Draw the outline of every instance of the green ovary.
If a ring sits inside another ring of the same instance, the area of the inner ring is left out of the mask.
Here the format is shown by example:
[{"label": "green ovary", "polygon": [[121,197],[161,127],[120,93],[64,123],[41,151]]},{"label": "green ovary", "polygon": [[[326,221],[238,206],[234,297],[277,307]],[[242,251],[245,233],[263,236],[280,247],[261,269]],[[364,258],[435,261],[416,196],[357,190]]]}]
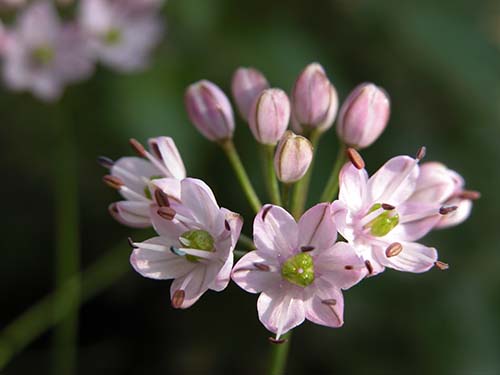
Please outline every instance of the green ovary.
[{"label": "green ovary", "polygon": [[47,45],[46,45],[38,47],[34,51],[33,49],[32,55],[37,64],[42,65],[47,65],[51,63],[54,59],[55,55],[54,49]]},{"label": "green ovary", "polygon": [[281,270],[281,276],[291,283],[302,287],[306,287],[311,284],[314,280],[315,276],[314,269],[314,263],[312,257],[308,254],[304,253],[300,253],[286,260],[283,264]]},{"label": "green ovary", "polygon": [[109,45],[114,45],[119,44],[122,38],[122,34],[120,30],[115,28],[112,28],[106,32],[103,38],[105,43]]},{"label": "green ovary", "polygon": [[[385,211],[378,216],[369,223],[368,222],[367,227],[370,227],[370,233],[374,236],[378,237],[382,237],[386,235],[399,224],[399,215],[391,210],[392,211]],[[381,208],[381,204],[376,203],[370,210],[369,213]]]},{"label": "green ovary", "polygon": [[[215,251],[214,246],[214,238],[207,231],[201,230],[191,230],[182,234],[179,238],[180,243],[184,246],[188,248],[194,249],[211,252]],[[199,257],[192,255],[188,254],[185,256],[188,261],[195,262],[199,261]]]}]

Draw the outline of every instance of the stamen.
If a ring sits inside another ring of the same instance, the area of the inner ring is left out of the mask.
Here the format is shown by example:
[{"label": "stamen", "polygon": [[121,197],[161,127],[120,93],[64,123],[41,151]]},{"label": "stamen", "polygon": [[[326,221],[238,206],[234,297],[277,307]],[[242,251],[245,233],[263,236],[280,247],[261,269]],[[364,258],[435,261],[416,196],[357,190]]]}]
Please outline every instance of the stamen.
[{"label": "stamen", "polygon": [[180,289],[175,291],[172,297],[171,303],[173,308],[177,308],[175,309],[181,308],[185,298],[185,291]]},{"label": "stamen", "polygon": [[446,215],[455,211],[458,209],[458,206],[444,206],[439,209],[439,213],[442,215]]},{"label": "stamen", "polygon": [[145,242],[139,243],[132,242],[135,247],[147,250],[153,251],[164,252],[168,250],[169,248],[163,245],[154,244]]},{"label": "stamen", "polygon": [[277,339],[273,337],[270,337],[268,338],[271,343],[276,344],[282,344],[286,342],[288,340],[286,339]]},{"label": "stamen", "polygon": [[384,203],[380,206],[385,210],[390,211],[395,209],[395,206],[394,206],[390,204]]},{"label": "stamen", "polygon": [[309,252],[314,250],[316,248],[313,246],[303,246],[299,249],[303,252]]},{"label": "stamen", "polygon": [[360,221],[360,225],[363,227],[364,227],[381,214],[386,210],[381,207],[368,214]]},{"label": "stamen", "polygon": [[326,304],[324,305],[335,306],[337,304],[337,300],[333,299],[324,299],[326,300],[322,300],[321,303]]},{"label": "stamen", "polygon": [[119,190],[124,186],[124,184],[122,180],[115,176],[109,175],[105,175],[103,178],[103,182],[110,187],[114,189]]},{"label": "stamen", "polygon": [[439,270],[443,271],[449,269],[449,264],[445,263],[441,261],[437,261],[436,260],[435,265]]},{"label": "stamen", "polygon": [[130,144],[137,154],[142,157],[146,157],[146,151],[142,144],[135,139],[134,138],[130,138],[129,141]]},{"label": "stamen", "polygon": [[176,211],[170,207],[159,207],[157,211],[158,215],[164,219],[170,221],[172,221],[176,215]]},{"label": "stamen", "polygon": [[185,256],[186,254],[185,252],[176,247],[172,246],[170,247],[170,251],[174,254],[178,256]]},{"label": "stamen", "polygon": [[399,222],[400,224],[417,221],[425,219],[439,214],[443,215],[446,213],[442,213],[443,206],[439,210],[437,210],[434,208],[426,211],[413,214],[405,215],[401,217]]},{"label": "stamen", "polygon": [[170,205],[169,199],[167,194],[165,193],[160,189],[156,189],[154,193],[155,199],[159,207],[169,207]]},{"label": "stamen", "polygon": [[133,249],[137,249],[138,247],[133,241],[131,237],[129,237],[127,238],[129,246]]},{"label": "stamen", "polygon": [[356,149],[349,147],[346,151],[347,156],[352,164],[359,170],[364,169],[365,167],[365,163],[362,157]]},{"label": "stamen", "polygon": [[270,205],[268,206],[263,210],[262,215],[262,219],[264,222],[265,218],[269,212],[272,208],[272,206]]},{"label": "stamen", "polygon": [[261,263],[256,263],[256,262],[252,264],[258,269],[258,270],[267,272],[270,271],[270,267],[268,265]]},{"label": "stamen", "polygon": [[231,229],[231,228],[229,223],[226,219],[224,223],[225,225],[225,229],[228,231],[232,230]]},{"label": "stamen", "polygon": [[458,196],[459,198],[469,200],[473,200],[473,201],[477,200],[481,197],[481,193],[477,191],[473,191],[465,190],[466,191],[462,191]]},{"label": "stamen", "polygon": [[160,152],[159,147],[157,143],[158,142],[150,142],[151,150],[155,157],[163,161],[163,159]]},{"label": "stamen", "polygon": [[388,246],[385,253],[388,258],[399,255],[403,249],[403,247],[400,243],[396,242]]},{"label": "stamen", "polygon": [[416,158],[419,162],[420,161],[425,157],[426,153],[426,148],[427,147],[423,146],[417,151]]},{"label": "stamen", "polygon": [[120,190],[121,191],[128,194],[129,195],[134,196],[136,200],[148,202],[148,203],[152,201],[151,200],[145,196],[141,194],[140,194],[124,185],[124,186],[121,187]]},{"label": "stamen", "polygon": [[373,267],[370,261],[368,260],[366,260],[365,263],[365,265],[368,271],[368,273],[370,276],[373,272]]},{"label": "stamen", "polygon": [[113,167],[114,163],[115,162],[111,159],[107,157],[103,156],[99,156],[97,159],[97,161],[102,167],[106,168],[110,169],[109,168]]},{"label": "stamen", "polygon": [[190,248],[180,248],[178,249],[186,254],[191,255],[195,257],[204,259],[211,260],[218,258],[218,255],[213,252],[209,251],[201,250]]},{"label": "stamen", "polygon": [[345,268],[345,270],[353,270],[354,268],[355,267],[351,265],[347,265],[343,268]]}]

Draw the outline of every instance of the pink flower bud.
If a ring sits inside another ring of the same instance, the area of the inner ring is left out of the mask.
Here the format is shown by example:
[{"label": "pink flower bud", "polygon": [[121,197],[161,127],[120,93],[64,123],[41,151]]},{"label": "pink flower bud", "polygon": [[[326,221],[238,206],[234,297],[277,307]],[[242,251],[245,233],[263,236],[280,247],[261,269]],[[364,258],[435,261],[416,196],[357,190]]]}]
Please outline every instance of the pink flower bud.
[{"label": "pink flower bud", "polygon": [[312,63],[305,68],[299,76],[292,91],[292,100],[295,117],[299,124],[303,127],[317,128],[324,132],[331,127],[336,117],[338,106],[338,96],[336,90],[328,79],[322,66],[317,63]]},{"label": "pink flower bud", "polygon": [[251,131],[258,142],[264,144],[275,145],[282,137],[288,126],[290,115],[290,102],[285,92],[280,89],[267,89],[262,91],[253,104],[249,116],[249,123]]},{"label": "pink flower bud", "polygon": [[390,102],[387,93],[382,89],[371,83],[363,83],[355,88],[344,102],[341,108],[337,125],[337,133],[340,138],[345,144],[358,148],[364,148],[369,146],[379,137],[386,127],[390,114]]},{"label": "pink flower bud", "polygon": [[275,156],[274,163],[276,174],[279,180],[284,183],[292,183],[301,179],[307,171],[311,163],[313,156],[313,148],[309,140],[306,138],[295,134],[291,131],[287,131],[278,144]]},{"label": "pink flower bud", "polygon": [[269,88],[269,84],[264,75],[259,71],[253,68],[248,68],[240,67],[234,73],[232,81],[232,94],[242,118],[248,121],[249,119],[249,114],[253,103],[258,95],[265,89]]},{"label": "pink flower bud", "polygon": [[234,119],[232,107],[227,97],[219,87],[212,83],[206,80],[202,80],[190,85],[187,89],[185,95],[185,104],[190,120],[203,135],[208,139],[212,141],[220,141],[232,138],[234,130]]}]

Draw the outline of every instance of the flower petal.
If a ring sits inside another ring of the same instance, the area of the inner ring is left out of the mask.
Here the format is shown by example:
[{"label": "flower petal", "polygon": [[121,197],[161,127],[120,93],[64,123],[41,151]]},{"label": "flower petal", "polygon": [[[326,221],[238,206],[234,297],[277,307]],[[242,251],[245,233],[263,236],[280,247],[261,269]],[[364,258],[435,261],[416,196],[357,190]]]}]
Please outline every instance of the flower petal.
[{"label": "flower petal", "polygon": [[443,164],[438,162],[425,162],[420,167],[420,174],[418,178],[415,191],[409,199],[413,202],[435,204],[442,204],[455,192],[456,182],[455,174]]},{"label": "flower petal", "polygon": [[388,203],[396,206],[408,199],[414,191],[416,186],[416,182],[419,174],[419,168],[416,160],[407,156],[398,156],[391,159],[382,166],[368,181],[368,192],[371,203]]},{"label": "flower petal", "polygon": [[[231,276],[232,280],[239,286],[246,291],[252,293],[257,293],[271,289],[283,281],[279,272],[280,267],[276,258],[270,256],[268,253],[260,251],[251,251],[242,257],[237,263],[233,269]],[[259,267],[255,265],[262,265],[265,267],[269,267],[269,271]]]},{"label": "flower petal", "polygon": [[201,297],[201,295],[207,291],[209,287],[215,280],[220,268],[213,264],[206,265],[197,263],[195,268],[189,273],[174,280],[171,286],[171,298],[173,298],[176,291],[180,290],[184,290],[184,298],[180,307],[183,309],[190,307]]},{"label": "flower petal", "polygon": [[220,270],[216,278],[213,282],[209,287],[209,289],[213,290],[218,292],[224,290],[227,286],[230,280],[231,276],[231,272],[233,265],[234,257],[232,253],[227,259],[224,265]]},{"label": "flower petal", "polygon": [[196,221],[208,229],[214,224],[219,216],[220,210],[214,195],[210,188],[202,180],[191,178],[187,178],[181,181],[181,197],[182,205],[189,209],[191,217]]},{"label": "flower petal", "polygon": [[386,257],[385,250],[377,252],[377,256],[382,263],[386,266],[401,271],[419,273],[425,272],[434,266],[434,264],[438,259],[438,255],[435,248],[431,248],[415,242],[400,242],[403,248],[403,249],[398,255],[391,257]]},{"label": "flower petal", "polygon": [[332,217],[338,231],[347,241],[351,242],[355,239],[354,229],[352,223],[352,216],[350,212],[345,204],[339,200],[335,200],[331,205]]},{"label": "flower petal", "polygon": [[236,246],[238,240],[240,236],[241,231],[243,224],[243,220],[242,216],[227,209],[221,207],[220,211],[224,214],[226,220],[230,227],[231,235],[232,247]]},{"label": "flower petal", "polygon": [[143,228],[151,226],[150,211],[150,204],[146,202],[138,201],[121,201],[114,203],[109,206],[109,211],[115,220],[119,222],[124,225],[136,228]]},{"label": "flower petal", "polygon": [[345,321],[343,320],[344,304],[343,295],[340,289],[325,282],[317,283],[315,295],[306,302],[305,309],[306,318],[310,321],[317,324],[330,327],[341,327]]},{"label": "flower petal", "polygon": [[364,207],[368,180],[368,175],[365,169],[358,170],[352,163],[347,163],[342,169],[339,175],[339,200],[343,202],[351,211],[356,212]]},{"label": "flower petal", "polygon": [[[400,240],[413,242],[419,240],[433,229],[442,217],[439,213],[439,204],[438,206],[430,204],[410,202],[405,202],[397,208],[401,223],[396,226],[384,239],[390,242],[395,242]],[[424,217],[419,220],[405,222],[403,218],[413,216],[418,217],[420,214]],[[435,211],[434,215],[425,216],[426,213],[430,213]]]},{"label": "flower petal", "polygon": [[299,246],[312,246],[317,250],[323,250],[331,248],[335,243],[337,236],[337,230],[332,215],[330,204],[326,203],[321,203],[307,210],[302,216],[298,224],[299,228]]},{"label": "flower petal", "polygon": [[474,203],[470,200],[461,199],[457,198],[446,202],[447,205],[454,205],[458,206],[457,210],[453,212],[442,217],[441,218],[436,227],[440,229],[451,227],[460,224],[466,220],[470,216],[473,204]]},{"label": "flower petal", "polygon": [[[181,183],[179,179],[173,178],[162,178],[160,179],[155,179],[151,181],[151,185],[162,190],[169,198],[169,199],[173,199],[180,202],[181,190]],[[154,196],[154,191],[151,191],[151,196]]]},{"label": "flower petal", "polygon": [[170,174],[169,178],[170,177],[180,180],[186,177],[186,171],[182,159],[173,139],[169,137],[161,137],[153,138],[148,141],[150,145],[155,144],[157,145],[163,163]]},{"label": "flower petal", "polygon": [[[152,177],[157,176],[163,176],[163,173],[156,168],[153,164],[146,160],[136,157],[122,157],[116,161],[111,169],[111,174],[122,180],[127,187],[137,193],[144,196],[144,189],[147,187],[147,183],[144,179],[148,180]],[[121,192],[124,197],[131,200],[137,200],[137,198],[133,196],[129,196],[126,192]]]}]

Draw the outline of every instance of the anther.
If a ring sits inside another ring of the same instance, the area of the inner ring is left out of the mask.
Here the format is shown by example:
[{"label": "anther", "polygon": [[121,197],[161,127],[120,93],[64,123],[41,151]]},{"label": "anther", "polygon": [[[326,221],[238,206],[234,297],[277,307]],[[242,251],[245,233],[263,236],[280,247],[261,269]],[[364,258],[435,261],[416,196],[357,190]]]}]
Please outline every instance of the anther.
[{"label": "anther", "polygon": [[186,254],[185,252],[174,246],[172,246],[171,245],[170,250],[174,255],[181,256],[185,256]]},{"label": "anther", "polygon": [[345,268],[345,270],[353,270],[354,268],[355,267],[351,265],[347,265],[343,268]]},{"label": "anther", "polygon": [[445,263],[441,261],[437,261],[436,260],[435,265],[439,270],[443,271],[449,269],[449,264]]},{"label": "anther", "polygon": [[103,178],[103,182],[110,187],[114,189],[119,190],[123,185],[124,187],[124,183],[122,180],[115,176],[109,175],[105,175]]},{"label": "anther", "polygon": [[154,193],[155,199],[159,207],[169,207],[170,205],[168,195],[165,193],[160,189],[156,189]]},{"label": "anther", "polygon": [[130,138],[132,139],[129,139],[129,143],[139,156],[144,157],[146,157],[147,153],[145,149],[142,144],[135,139],[134,138]]},{"label": "anther", "polygon": [[477,191],[471,191],[465,190],[458,195],[459,198],[469,200],[477,200],[481,197],[481,193]]},{"label": "anther", "polygon": [[175,309],[181,308],[185,298],[185,291],[181,289],[175,291],[172,297],[171,303],[173,308],[177,308]]},{"label": "anther", "polygon": [[266,207],[262,212],[262,219],[264,222],[265,218],[269,212],[272,208],[272,206],[270,205]]},{"label": "anther", "polygon": [[132,249],[136,249],[139,248],[133,241],[131,237],[128,237],[127,240],[129,245]]},{"label": "anther", "polygon": [[158,159],[163,160],[161,153],[158,146],[157,142],[150,142],[151,150],[151,151]]},{"label": "anther", "polygon": [[225,219],[224,226],[225,224],[225,229],[228,231],[232,230],[231,229],[229,222],[226,220]]},{"label": "anther", "polygon": [[403,249],[403,247],[400,243],[396,242],[388,246],[385,253],[387,258],[399,255]]},{"label": "anther", "polygon": [[356,168],[360,170],[364,168],[365,167],[365,163],[362,157],[356,149],[352,148],[347,148],[346,152],[347,156],[351,162]]},{"label": "anther", "polygon": [[423,146],[417,151],[416,158],[419,162],[420,161],[426,156],[426,148],[427,147]]},{"label": "anther", "polygon": [[111,159],[107,157],[103,156],[99,156],[97,159],[97,161],[102,167],[106,168],[110,169],[109,168],[113,167],[114,163],[115,162]]},{"label": "anther", "polygon": [[385,203],[384,203],[380,206],[385,210],[390,211],[395,209],[395,206]]},{"label": "anther", "polygon": [[253,263],[254,267],[261,271],[266,271],[266,272],[270,271],[270,267],[269,266],[262,263],[255,263],[257,262]]},{"label": "anther", "polygon": [[373,267],[370,261],[368,260],[366,260],[365,263],[365,265],[367,269],[369,274],[371,275],[373,272]]},{"label": "anther", "polygon": [[286,342],[288,340],[286,339],[277,339],[273,337],[268,337],[269,341],[273,344],[282,344]]},{"label": "anther", "polygon": [[303,252],[309,252],[314,250],[316,248],[313,246],[303,246],[299,249]]},{"label": "anther", "polygon": [[439,213],[442,215],[446,215],[455,211],[458,209],[458,206],[444,206],[439,209]]},{"label": "anther", "polygon": [[164,219],[167,220],[172,221],[176,214],[176,211],[170,207],[159,207],[157,211],[158,215]]},{"label": "anther", "polygon": [[335,306],[337,304],[337,300],[333,299],[324,299],[326,300],[322,300],[321,303],[322,303],[329,306]]}]

